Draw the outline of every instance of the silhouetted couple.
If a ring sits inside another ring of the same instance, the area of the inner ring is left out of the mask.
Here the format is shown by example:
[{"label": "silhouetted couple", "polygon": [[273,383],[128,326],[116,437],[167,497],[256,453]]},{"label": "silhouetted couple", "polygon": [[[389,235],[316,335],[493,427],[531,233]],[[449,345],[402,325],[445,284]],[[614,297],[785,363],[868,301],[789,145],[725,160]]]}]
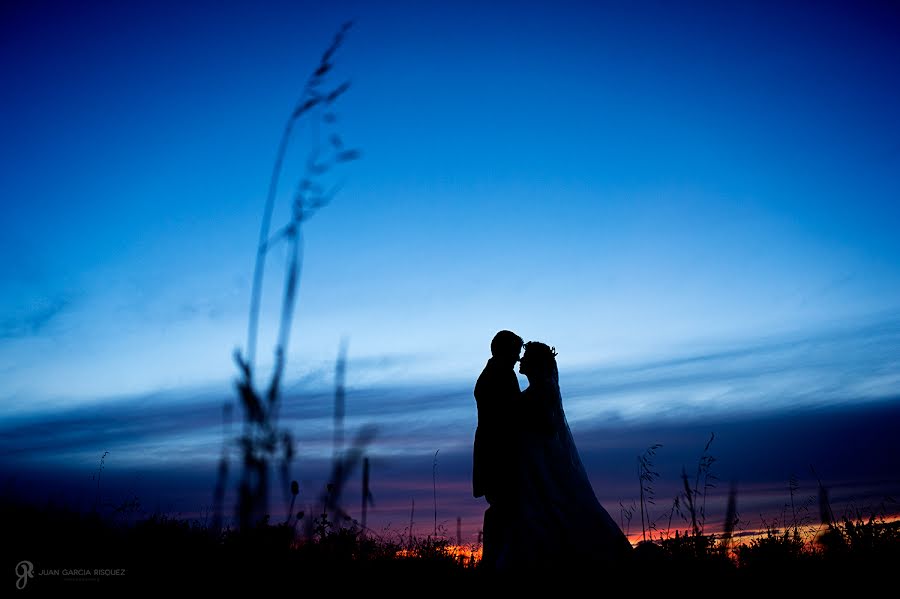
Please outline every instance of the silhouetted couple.
[{"label": "silhouetted couple", "polygon": [[[524,342],[517,334],[504,330],[496,334],[491,344],[492,355],[477,381],[474,392],[478,413],[478,425],[475,433],[473,463],[473,496],[486,498],[489,505],[484,516],[482,566],[485,570],[535,572],[619,561],[632,549],[619,527],[597,500],[574,443],[562,406],[555,349],[541,342]],[[528,388],[521,392],[514,369],[518,361],[520,373],[528,378]]]}]

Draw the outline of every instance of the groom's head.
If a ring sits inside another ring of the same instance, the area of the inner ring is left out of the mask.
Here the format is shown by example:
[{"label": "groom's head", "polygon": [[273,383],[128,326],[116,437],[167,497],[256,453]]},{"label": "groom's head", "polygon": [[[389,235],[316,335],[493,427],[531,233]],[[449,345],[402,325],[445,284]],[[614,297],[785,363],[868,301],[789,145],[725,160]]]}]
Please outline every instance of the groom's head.
[{"label": "groom's head", "polygon": [[519,359],[521,350],[523,345],[523,339],[511,331],[505,330],[500,330],[494,337],[491,343],[491,351],[494,358],[513,367]]}]

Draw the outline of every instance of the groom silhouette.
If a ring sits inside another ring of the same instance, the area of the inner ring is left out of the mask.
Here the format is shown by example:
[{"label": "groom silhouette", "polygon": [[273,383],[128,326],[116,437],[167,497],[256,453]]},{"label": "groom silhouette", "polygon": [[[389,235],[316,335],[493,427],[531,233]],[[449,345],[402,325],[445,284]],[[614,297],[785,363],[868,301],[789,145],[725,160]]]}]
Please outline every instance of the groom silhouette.
[{"label": "groom silhouette", "polygon": [[484,496],[489,505],[484,516],[482,566],[488,569],[495,568],[506,531],[511,524],[509,502],[514,492],[510,475],[512,471],[514,431],[511,417],[517,400],[521,392],[514,368],[519,359],[524,340],[509,330],[502,330],[495,335],[491,343],[491,357],[477,380],[474,391],[477,408],[478,422],[475,434],[473,453],[473,494],[476,498]]}]

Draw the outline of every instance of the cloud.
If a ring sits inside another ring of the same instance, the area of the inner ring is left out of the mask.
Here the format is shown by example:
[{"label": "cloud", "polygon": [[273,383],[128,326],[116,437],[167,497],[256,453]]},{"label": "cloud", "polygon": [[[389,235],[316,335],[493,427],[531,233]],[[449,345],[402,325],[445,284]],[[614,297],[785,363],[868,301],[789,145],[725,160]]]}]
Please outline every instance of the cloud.
[{"label": "cloud", "polygon": [[[717,459],[714,470],[721,483],[710,498],[710,523],[721,517],[722,494],[732,480],[738,483],[739,511],[758,525],[762,514],[780,514],[789,497],[788,480],[796,475],[805,495],[813,492],[816,483],[810,465],[833,490],[835,504],[875,505],[886,495],[900,495],[900,462],[891,442],[900,416],[900,319],[891,317],[805,334],[798,333],[641,362],[561,370],[564,402],[576,442],[599,499],[618,520],[620,500],[627,506],[636,499],[635,460],[649,445],[662,443],[655,465],[660,477],[656,484],[659,513],[679,491],[682,468],[693,471],[711,432],[717,436],[710,450]],[[236,400],[229,382],[218,387],[139,395],[44,412],[23,412],[0,419],[0,479],[30,476],[39,499],[41,489],[69,485],[81,489],[103,451],[111,451],[107,463],[109,496],[138,493],[145,505],[153,500],[187,513],[209,503],[216,461],[226,440],[222,404]],[[378,434],[369,448],[376,504],[369,521],[407,526],[413,499],[419,514],[432,502],[433,453],[440,449],[436,474],[441,524],[462,516],[467,537],[475,536],[485,506],[470,495],[471,445],[477,418],[470,382],[406,382],[401,373],[418,359],[414,356],[373,357],[349,362],[345,428],[348,440],[367,423],[378,426]],[[294,433],[298,445],[293,471],[311,502],[327,477],[333,439],[333,365],[324,363],[285,389],[280,422]],[[434,523],[419,515],[416,530],[430,530]],[[347,498],[359,497],[355,479],[347,488]]]},{"label": "cloud", "polygon": [[[817,480],[810,470],[811,464],[833,492],[836,511],[842,505],[875,506],[887,495],[900,494],[900,459],[893,449],[893,431],[900,420],[900,401],[896,400],[827,409],[806,408],[744,418],[698,417],[690,422],[606,422],[573,430],[579,450],[600,501],[618,518],[618,501],[628,505],[637,498],[635,458],[652,443],[662,443],[655,462],[656,517],[663,513],[679,490],[682,467],[692,474],[711,431],[717,435],[709,450],[716,459],[712,470],[721,482],[709,492],[709,523],[721,520],[723,496],[731,480],[737,482],[739,509],[745,521],[758,526],[762,515],[780,515],[789,497],[788,480],[796,475],[802,496],[815,492]],[[6,458],[0,470],[0,481],[6,481],[14,470],[19,481],[30,480],[37,500],[47,500],[40,492],[82,491],[93,497],[89,481],[103,451],[110,450],[104,473],[104,497],[113,502],[136,493],[144,506],[189,514],[210,503],[216,461],[222,443],[221,410],[214,398],[179,408],[177,403],[144,396],[117,408],[74,410],[43,421],[6,423],[0,431],[0,452]],[[475,536],[485,503],[471,497],[471,430],[448,432],[445,423],[438,419],[412,427],[390,426],[378,420],[382,433],[371,446],[372,488],[377,500],[368,520],[375,526],[408,524],[413,499],[417,531],[432,528],[432,464],[438,449],[436,476],[439,522],[452,525],[460,515],[466,536]],[[294,398],[314,405],[303,406],[309,437],[298,434],[300,448],[292,477],[301,481],[303,503],[313,501],[327,477],[331,439],[329,396]],[[354,477],[345,492],[351,514],[356,514],[359,481]],[[234,457],[229,492],[233,491],[239,461]],[[386,412],[403,411],[405,393]],[[273,511],[279,513],[278,493],[273,493]],[[405,447],[406,453],[386,451],[390,447]],[[148,451],[159,459],[146,459]]]},{"label": "cloud", "polygon": [[208,398],[184,398],[183,402],[158,401],[160,396],[151,394],[110,403],[85,405],[50,413],[38,413],[9,418],[0,424],[0,454],[18,459],[35,461],[64,460],[73,454],[92,453],[113,448],[151,446],[169,444],[174,453],[180,445],[188,444],[196,448],[210,430],[222,431],[221,401],[215,402]]},{"label": "cloud", "polygon": [[[797,334],[745,345],[639,363],[583,368],[560,373],[564,405],[574,432],[615,428],[685,426],[701,421],[731,422],[792,413],[800,408],[818,410],[896,400],[900,382],[900,320],[888,319],[806,335]],[[133,452],[137,459],[191,459],[192,451],[200,455],[215,455],[222,445],[222,404],[236,400],[230,382],[218,387],[139,395],[41,413],[20,412],[0,421],[0,450],[5,454],[46,459],[56,455],[111,449]],[[349,433],[371,422],[380,428],[376,446],[382,455],[403,456],[432,453],[438,440],[446,451],[466,448],[477,420],[470,383],[404,383],[401,378],[378,379],[368,371],[402,370],[415,356],[366,357],[349,362],[345,425]],[[282,400],[281,422],[294,432],[306,457],[325,458],[331,453],[333,406],[333,366],[325,363],[286,387]],[[375,378],[376,384],[353,384]],[[140,447],[154,448],[141,456]],[[241,419],[238,405],[233,417]]]},{"label": "cloud", "polygon": [[27,337],[39,334],[47,329],[49,325],[63,313],[70,309],[73,303],[71,297],[65,295],[47,300],[40,300],[20,314],[0,322],[0,339],[11,339]]},{"label": "cloud", "polygon": [[793,333],[774,338],[641,363],[582,368],[561,373],[563,397],[572,416],[577,420],[590,420],[601,417],[635,419],[692,419],[696,413],[735,414],[761,413],[801,406],[822,406],[873,400],[894,396],[900,386],[900,318],[892,316],[883,319],[854,323],[812,333]]}]

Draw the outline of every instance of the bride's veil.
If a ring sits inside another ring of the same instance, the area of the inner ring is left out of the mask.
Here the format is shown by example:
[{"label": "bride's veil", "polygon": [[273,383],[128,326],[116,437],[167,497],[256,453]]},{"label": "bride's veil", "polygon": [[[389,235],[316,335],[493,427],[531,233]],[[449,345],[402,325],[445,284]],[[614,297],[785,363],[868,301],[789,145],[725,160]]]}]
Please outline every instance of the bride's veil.
[{"label": "bride's veil", "polygon": [[554,413],[554,432],[563,450],[563,454],[577,475],[588,481],[587,474],[575,444],[562,403],[558,369],[554,359],[549,375],[551,391],[554,395],[555,408]]},{"label": "bride's veil", "polygon": [[552,435],[558,444],[558,450],[562,454],[556,459],[561,459],[571,470],[571,474],[590,487],[590,483],[573,438],[562,403],[558,367],[556,361],[556,349],[539,342],[529,342],[526,346],[526,352],[532,343],[540,360],[544,388],[552,405],[551,415],[552,425]]},{"label": "bride's veil", "polygon": [[[522,448],[526,455],[523,461],[523,484],[517,507],[521,512],[520,522],[522,542],[516,545],[526,561],[540,563],[544,560],[558,559],[562,556],[571,561],[577,556],[613,558],[629,546],[624,534],[598,500],[576,446],[562,402],[555,349],[537,341],[525,345],[528,368],[530,398],[540,415],[539,434],[526,433],[522,437]],[[529,556],[536,551],[540,556]]]}]

